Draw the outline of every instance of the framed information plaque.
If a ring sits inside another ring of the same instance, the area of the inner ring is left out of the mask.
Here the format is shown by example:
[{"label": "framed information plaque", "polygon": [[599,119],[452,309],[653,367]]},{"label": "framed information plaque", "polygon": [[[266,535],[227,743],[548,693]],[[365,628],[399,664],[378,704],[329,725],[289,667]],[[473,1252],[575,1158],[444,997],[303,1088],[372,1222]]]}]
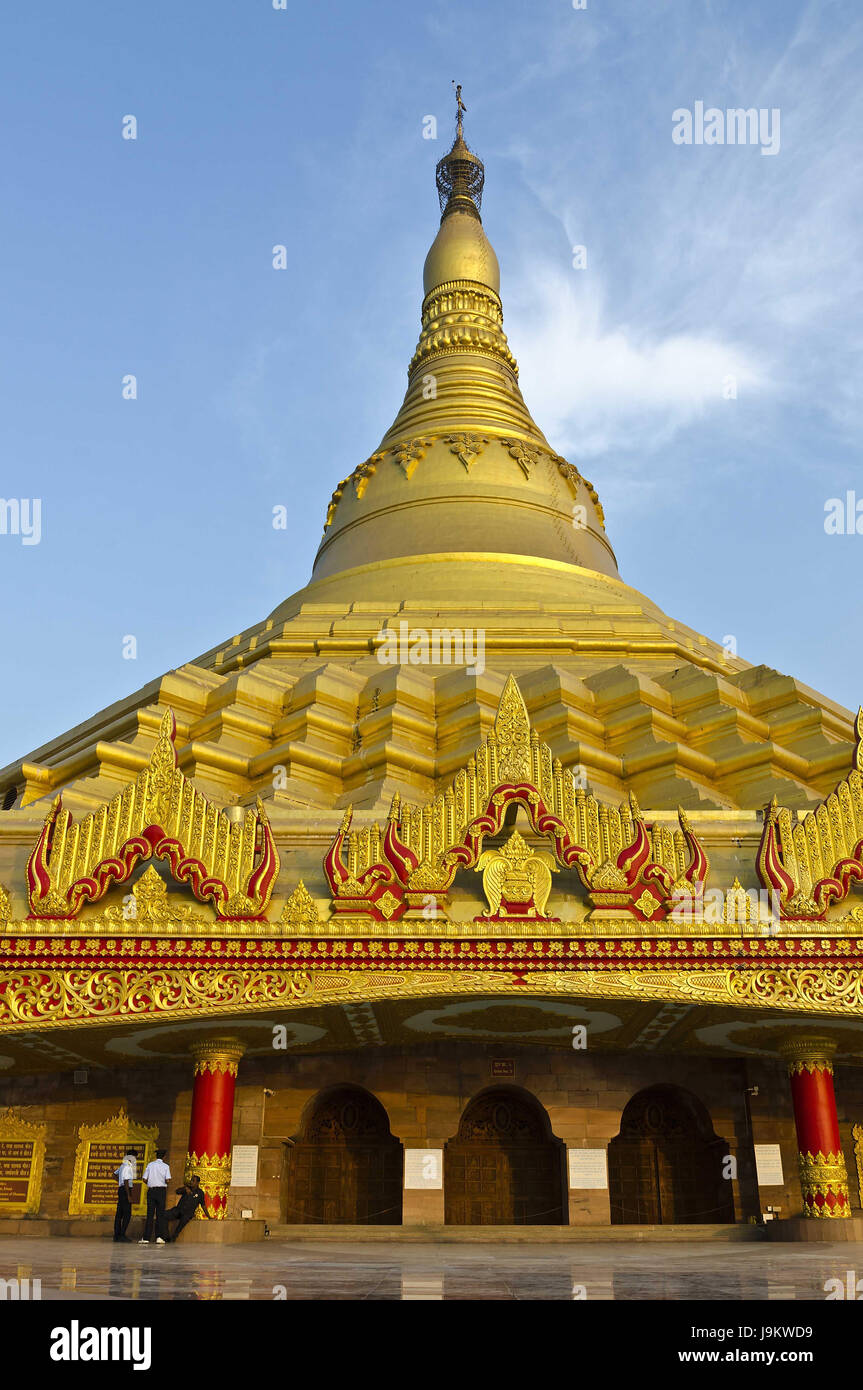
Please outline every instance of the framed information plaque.
[{"label": "framed information plaque", "polygon": [[123,1111],[100,1124],[79,1127],[79,1138],[69,1204],[69,1214],[102,1216],[115,1212],[118,1186],[115,1174],[127,1150],[135,1152],[137,1161],[137,1178],[132,1191],[132,1213],[141,1216],[146,1208],[145,1190],[141,1177],[145,1166],[154,1155],[159,1127],[145,1127],[134,1122]]},{"label": "framed information plaque", "polygon": [[607,1154],[606,1148],[575,1149],[570,1147],[568,1154],[569,1188],[573,1190],[596,1190],[608,1188]]},{"label": "framed information plaque", "polygon": [[28,1122],[14,1115],[10,1109],[0,1115],[0,1216],[36,1215],[40,1205],[45,1146],[46,1124]]},{"label": "framed information plaque", "polygon": [[756,1144],[754,1147],[756,1160],[757,1180],[759,1186],[783,1186],[784,1182],[781,1149],[779,1144]]}]

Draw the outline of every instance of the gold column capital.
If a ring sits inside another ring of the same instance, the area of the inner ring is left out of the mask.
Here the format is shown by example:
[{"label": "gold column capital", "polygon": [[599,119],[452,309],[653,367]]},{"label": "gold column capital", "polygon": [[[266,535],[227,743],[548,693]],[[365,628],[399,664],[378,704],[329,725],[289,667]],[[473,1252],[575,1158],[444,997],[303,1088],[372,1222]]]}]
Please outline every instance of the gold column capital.
[{"label": "gold column capital", "polygon": [[189,1047],[195,1059],[195,1074],[206,1071],[215,1072],[220,1070],[237,1076],[239,1059],[244,1055],[246,1048],[245,1044],[235,1037],[213,1037],[205,1039],[198,1040]]},{"label": "gold column capital", "polygon": [[787,1035],[779,1044],[779,1053],[787,1062],[789,1073],[793,1074],[805,1069],[810,1071],[819,1070],[833,1071],[832,1059],[837,1047],[836,1041],[822,1035],[796,1033]]}]

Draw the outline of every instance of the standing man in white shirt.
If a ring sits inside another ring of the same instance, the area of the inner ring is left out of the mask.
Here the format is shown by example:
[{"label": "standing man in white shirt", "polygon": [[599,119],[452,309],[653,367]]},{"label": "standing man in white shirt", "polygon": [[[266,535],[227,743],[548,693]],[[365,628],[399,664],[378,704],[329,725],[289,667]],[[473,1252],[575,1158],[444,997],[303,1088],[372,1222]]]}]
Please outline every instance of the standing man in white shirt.
[{"label": "standing man in white shirt", "polygon": [[115,1172],[118,1182],[118,1194],[113,1237],[114,1241],[128,1243],[126,1232],[130,1221],[132,1209],[132,1185],[136,1180],[136,1169],[137,1157],[134,1149],[127,1149],[121,1164]]},{"label": "standing man in white shirt", "polygon": [[166,1149],[157,1149],[155,1158],[147,1166],[143,1174],[143,1180],[147,1186],[147,1197],[146,1220],[144,1235],[139,1243],[150,1244],[155,1224],[156,1245],[164,1245],[167,1232],[166,1207],[167,1184],[171,1179],[171,1171],[165,1160]]}]

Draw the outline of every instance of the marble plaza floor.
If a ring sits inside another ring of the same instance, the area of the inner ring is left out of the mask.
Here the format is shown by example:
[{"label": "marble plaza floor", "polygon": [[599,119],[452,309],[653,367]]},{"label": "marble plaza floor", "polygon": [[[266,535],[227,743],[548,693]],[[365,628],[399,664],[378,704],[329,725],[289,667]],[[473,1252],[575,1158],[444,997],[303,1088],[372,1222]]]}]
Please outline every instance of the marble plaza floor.
[{"label": "marble plaza floor", "polygon": [[396,1246],[278,1241],[223,1246],[158,1246],[118,1245],[103,1239],[48,1238],[36,1241],[11,1238],[0,1240],[0,1279],[39,1280],[41,1300],[573,1300],[705,1300],[712,1301],[825,1300],[831,1278],[847,1286],[849,1270],[863,1278],[863,1243],[724,1245],[695,1242],[678,1245],[579,1244],[457,1245],[432,1244]]}]

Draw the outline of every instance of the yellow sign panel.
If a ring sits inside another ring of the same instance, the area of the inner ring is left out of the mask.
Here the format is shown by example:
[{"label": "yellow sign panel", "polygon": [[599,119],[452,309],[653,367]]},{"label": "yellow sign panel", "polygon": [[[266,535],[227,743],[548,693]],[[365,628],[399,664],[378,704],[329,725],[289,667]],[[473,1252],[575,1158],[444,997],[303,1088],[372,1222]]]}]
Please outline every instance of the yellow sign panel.
[{"label": "yellow sign panel", "polygon": [[101,1216],[113,1213],[116,1207],[118,1188],[116,1172],[127,1152],[134,1152],[137,1160],[137,1180],[132,1187],[132,1212],[137,1215],[145,1213],[146,1195],[141,1176],[146,1165],[154,1155],[159,1127],[147,1127],[134,1123],[124,1111],[100,1124],[79,1127],[79,1138],[69,1204],[69,1214]]},{"label": "yellow sign panel", "polygon": [[8,1216],[37,1214],[40,1205],[45,1143],[46,1123],[29,1123],[15,1116],[10,1109],[0,1115],[0,1215]]}]

